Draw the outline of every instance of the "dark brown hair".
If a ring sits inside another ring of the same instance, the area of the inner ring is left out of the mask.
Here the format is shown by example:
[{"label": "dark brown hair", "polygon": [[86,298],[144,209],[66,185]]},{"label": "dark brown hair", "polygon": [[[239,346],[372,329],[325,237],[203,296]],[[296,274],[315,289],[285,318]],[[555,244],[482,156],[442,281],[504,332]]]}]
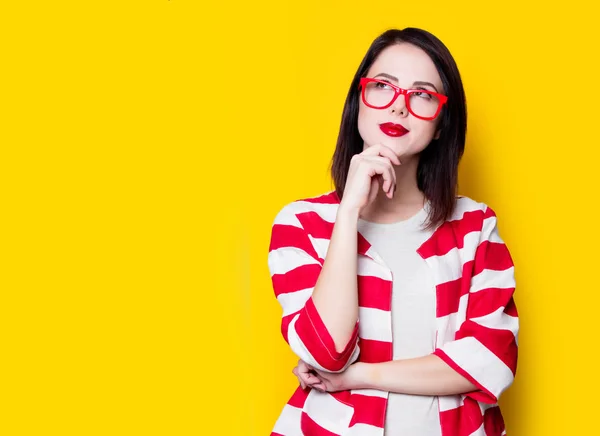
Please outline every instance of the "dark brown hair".
[{"label": "dark brown hair", "polygon": [[441,130],[439,138],[431,141],[421,153],[417,171],[417,185],[432,205],[428,219],[428,227],[432,228],[443,223],[452,213],[455,206],[458,187],[458,165],[464,151],[467,125],[466,101],[462,81],[456,63],[446,46],[436,37],[427,31],[416,28],[388,29],[373,41],[362,61],[352,81],[345,103],[336,147],[331,164],[331,173],[338,198],[342,198],[352,156],[363,151],[363,141],[357,129],[360,93],[359,86],[360,78],[365,76],[379,54],[389,46],[405,42],[421,48],[432,60],[440,76],[448,101],[440,114],[438,129]]}]

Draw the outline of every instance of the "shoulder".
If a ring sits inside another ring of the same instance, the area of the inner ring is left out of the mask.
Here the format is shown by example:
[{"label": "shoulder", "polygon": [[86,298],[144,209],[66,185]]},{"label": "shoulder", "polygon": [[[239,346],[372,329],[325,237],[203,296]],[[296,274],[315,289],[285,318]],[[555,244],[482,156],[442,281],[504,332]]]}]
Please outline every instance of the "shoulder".
[{"label": "shoulder", "polygon": [[286,204],[277,212],[273,221],[273,225],[292,225],[298,227],[302,227],[302,217],[309,215],[316,216],[321,219],[330,222],[334,222],[339,204],[339,198],[333,190],[319,195],[297,199]]},{"label": "shoulder", "polygon": [[487,204],[467,196],[459,195],[456,199],[456,204],[449,221],[456,221],[466,219],[474,219],[478,218],[482,223],[485,219],[496,216],[494,210]]},{"label": "shoulder", "polygon": [[460,229],[462,233],[467,234],[474,232],[479,235],[479,239],[483,240],[485,239],[494,238],[499,241],[501,240],[498,234],[498,221],[495,211],[486,203],[477,201],[466,196],[458,196],[456,206],[450,221],[455,221],[453,227]]}]

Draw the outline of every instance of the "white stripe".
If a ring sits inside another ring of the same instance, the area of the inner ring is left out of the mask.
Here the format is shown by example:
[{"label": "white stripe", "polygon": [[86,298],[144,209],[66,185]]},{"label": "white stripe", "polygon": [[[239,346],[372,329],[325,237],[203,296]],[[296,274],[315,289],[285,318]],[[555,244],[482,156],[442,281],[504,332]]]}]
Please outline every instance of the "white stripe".
[{"label": "white stripe", "polygon": [[484,219],[483,224],[482,231],[483,239],[487,240],[491,242],[500,243],[504,244],[504,240],[500,237],[497,225],[497,217],[495,216]]},{"label": "white stripe", "polygon": [[471,436],[486,436],[485,430],[484,428],[484,424],[482,424],[479,428],[470,434],[468,435]]},{"label": "white stripe", "polygon": [[457,312],[442,317],[438,317],[436,320],[438,336],[437,345],[439,346],[455,339],[455,334],[466,319],[466,313],[469,295],[465,294],[460,297],[459,302],[459,306]]},{"label": "white stripe", "polygon": [[312,244],[320,259],[325,259],[328,249],[330,243],[330,239],[319,238],[315,238],[310,235],[309,236],[309,240],[310,239]]},{"label": "white stripe", "polygon": [[360,395],[376,397],[383,398],[387,398],[388,396],[388,392],[386,391],[377,390],[373,389],[354,389],[356,390],[351,390],[351,394],[356,394]]},{"label": "white stripe", "polygon": [[456,409],[464,404],[464,398],[460,395],[451,395],[447,396],[438,396],[439,404],[439,408],[440,412]]},{"label": "white stripe", "polygon": [[344,436],[382,436],[384,429],[379,427],[368,424],[362,423],[357,423],[351,427],[348,431],[344,433]]},{"label": "white stripe", "polygon": [[320,265],[320,263],[303,250],[295,247],[282,247],[280,248],[269,252],[268,257],[268,265],[271,275],[278,274],[284,274],[301,266],[312,264]]},{"label": "white stripe", "polygon": [[283,309],[283,316],[289,315],[302,309],[309,298],[312,294],[314,288],[307,288],[299,291],[288,293],[283,293],[278,295],[277,299],[282,307]]},{"label": "white stripe", "polygon": [[462,275],[462,267],[463,265],[461,256],[463,249],[452,248],[448,253],[441,256],[433,256],[426,258],[426,261],[431,268],[435,275],[435,283],[440,284],[459,279]]},{"label": "white stripe", "polygon": [[354,412],[354,408],[339,401],[328,393],[321,393],[314,389],[311,390],[305,403],[304,410],[307,414],[315,423],[329,431],[340,435],[347,431],[351,419]]},{"label": "white stripe", "polygon": [[459,255],[462,260],[463,265],[466,263],[474,260],[476,249],[479,243],[480,234],[476,231],[468,233],[464,236],[463,243],[463,248],[459,250]]},{"label": "white stripe", "polygon": [[291,406],[286,404],[283,409],[272,431],[285,436],[303,436],[300,425],[301,419],[302,409]]},{"label": "white stripe", "polygon": [[489,409],[493,408],[494,407],[498,407],[498,404],[490,404],[479,402],[478,404],[480,408],[482,415]]},{"label": "white stripe", "polygon": [[357,267],[358,275],[364,276],[368,276],[377,277],[386,280],[390,280],[392,279],[390,270],[379,264],[373,260],[365,256],[358,256]]},{"label": "white stripe", "polygon": [[514,274],[514,266],[502,271],[485,269],[476,275],[472,277],[470,291],[472,292],[476,292],[490,288],[510,289],[515,288],[516,284]]},{"label": "white stripe", "polygon": [[453,341],[446,344],[441,348],[456,364],[469,374],[484,387],[498,398],[503,391],[512,383],[514,377],[510,368],[487,348],[473,337],[466,337],[459,340]]},{"label": "white stripe", "polygon": [[470,212],[479,211],[477,210],[485,211],[487,207],[484,203],[477,202],[469,197],[462,197],[457,199],[455,208],[451,217],[449,221],[457,221],[463,218],[465,213]]},{"label": "white stripe", "polygon": [[322,371],[339,373],[343,371],[357,360],[360,353],[360,348],[357,344],[350,358],[344,367],[337,371],[332,371],[320,365],[312,355],[300,338],[295,328],[295,325],[300,315],[299,313],[291,321],[288,328],[288,340],[290,347],[297,357],[317,369]]},{"label": "white stripe", "polygon": [[519,318],[511,316],[504,313],[504,307],[500,307],[495,311],[490,314],[481,317],[471,318],[471,320],[477,323],[482,326],[494,329],[500,329],[512,331],[513,335],[517,336],[519,329]]},{"label": "white stripe", "polygon": [[391,312],[372,308],[359,307],[359,334],[362,339],[383,341],[386,342],[392,342]]},{"label": "white stripe", "polygon": [[335,221],[339,204],[324,204],[298,200],[287,204],[278,214],[274,223],[281,224],[285,224],[296,225],[297,227],[301,227],[296,215],[309,212],[314,212],[326,221],[333,223]]}]

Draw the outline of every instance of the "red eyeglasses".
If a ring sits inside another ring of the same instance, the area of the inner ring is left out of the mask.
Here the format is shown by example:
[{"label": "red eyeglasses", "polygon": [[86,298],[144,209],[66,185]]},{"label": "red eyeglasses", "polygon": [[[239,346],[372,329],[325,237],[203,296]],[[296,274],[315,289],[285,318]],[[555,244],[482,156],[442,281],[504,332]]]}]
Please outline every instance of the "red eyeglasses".
[{"label": "red eyeglasses", "polygon": [[406,107],[411,114],[418,118],[425,120],[433,120],[438,116],[443,106],[449,99],[445,95],[424,89],[403,89],[389,82],[376,79],[364,77],[360,79],[359,88],[362,88],[362,101],[369,107],[377,109],[385,109],[392,105],[400,95],[404,95]]}]

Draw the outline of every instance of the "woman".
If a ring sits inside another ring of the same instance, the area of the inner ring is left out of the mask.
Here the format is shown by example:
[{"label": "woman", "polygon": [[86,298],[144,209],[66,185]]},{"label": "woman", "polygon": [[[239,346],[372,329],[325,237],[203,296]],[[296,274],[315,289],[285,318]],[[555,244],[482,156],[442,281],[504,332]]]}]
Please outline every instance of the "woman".
[{"label": "woman", "polygon": [[272,435],[370,435],[411,436],[505,435],[504,422],[497,403],[501,393],[514,381],[517,359],[518,314],[513,299],[515,285],[513,260],[498,233],[495,212],[485,204],[456,194],[458,165],[464,150],[466,131],[466,102],[459,72],[449,50],[437,38],[422,29],[387,30],[373,42],[356,73],[347,96],[331,170],[336,190],[319,196],[296,201],[285,206],[274,219],[268,260],[274,291],[283,309],[282,334],[300,360],[294,372],[301,383],[276,422]]}]

